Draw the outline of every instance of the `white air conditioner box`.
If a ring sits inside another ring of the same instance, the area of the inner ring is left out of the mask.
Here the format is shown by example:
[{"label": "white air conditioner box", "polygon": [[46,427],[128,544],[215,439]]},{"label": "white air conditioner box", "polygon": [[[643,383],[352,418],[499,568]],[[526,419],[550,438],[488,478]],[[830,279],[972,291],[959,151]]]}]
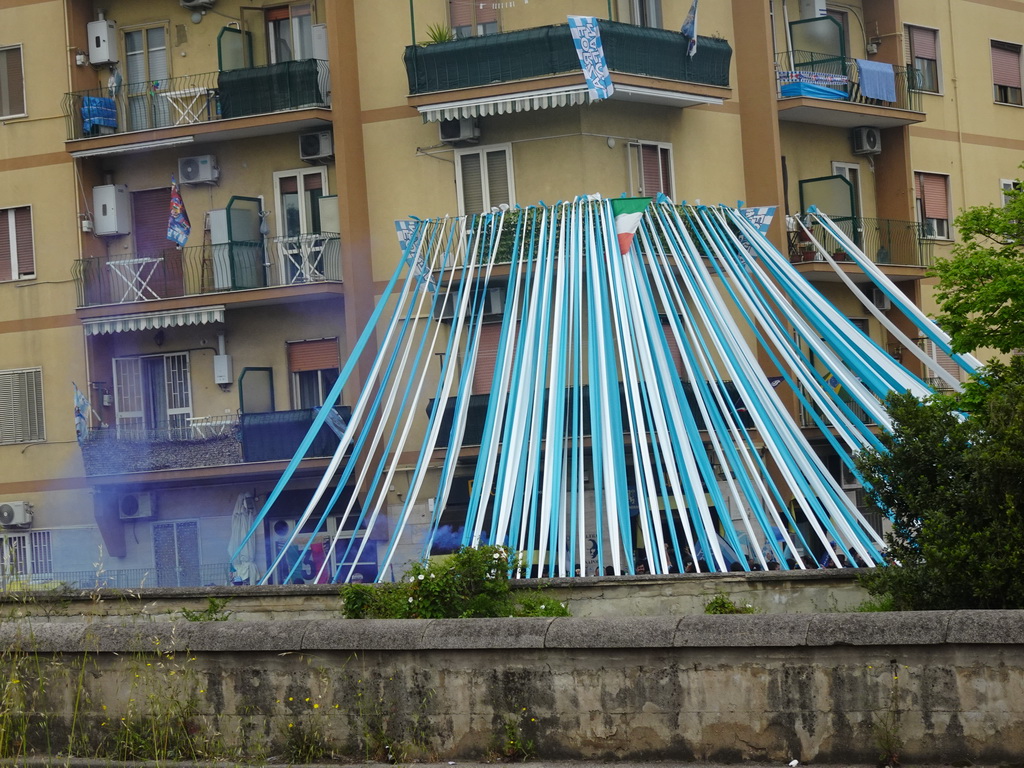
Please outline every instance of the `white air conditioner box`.
[{"label": "white air conditioner box", "polygon": [[105,65],[114,64],[118,62],[115,30],[116,26],[113,20],[99,20],[89,22],[87,26],[89,63],[93,65]]},{"label": "white air conditioner box", "polygon": [[334,153],[332,135],[330,131],[319,131],[299,135],[299,149],[300,159],[304,161],[314,161],[326,159],[332,157]]},{"label": "white air conditioner box", "polygon": [[881,143],[880,130],[874,127],[867,126],[855,128],[852,135],[852,153],[858,155],[868,155],[879,154],[881,151]]},{"label": "white air conditioner box", "polygon": [[445,143],[453,144],[463,142],[476,142],[480,136],[479,126],[475,118],[469,117],[450,120],[444,120],[439,123],[440,140]]},{"label": "white air conditioner box", "polygon": [[134,493],[130,494],[124,494],[118,497],[118,512],[121,520],[136,520],[153,518],[155,514],[152,495],[148,493]]},{"label": "white air conditioner box", "polygon": [[827,15],[826,10],[826,0],[799,0],[799,14],[801,20],[819,18]]},{"label": "white air conditioner box", "polygon": [[230,355],[224,354],[216,354],[213,360],[214,378],[214,382],[219,385],[229,385],[233,383],[232,359]]},{"label": "white air conditioner box", "polygon": [[891,309],[891,300],[883,291],[876,287],[873,287],[871,296],[873,305],[878,309],[885,311]]},{"label": "white air conditioner box", "polygon": [[197,156],[178,158],[178,178],[181,183],[188,184],[215,184],[219,178],[219,170],[215,155],[201,155]]},{"label": "white air conditioner box", "polygon": [[25,501],[12,501],[8,502],[0,502],[0,525],[4,528],[26,528],[31,526],[32,520],[32,511],[31,504]]},{"label": "white air conditioner box", "polygon": [[131,215],[130,200],[127,185],[108,185],[93,187],[93,233],[100,236],[114,236],[131,234]]}]

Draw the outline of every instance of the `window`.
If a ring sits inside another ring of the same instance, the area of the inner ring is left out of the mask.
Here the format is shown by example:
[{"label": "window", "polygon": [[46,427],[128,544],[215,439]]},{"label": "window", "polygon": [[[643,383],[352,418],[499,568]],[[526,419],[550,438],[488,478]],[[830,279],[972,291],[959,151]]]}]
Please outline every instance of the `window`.
[{"label": "window", "polygon": [[265,17],[267,26],[268,52],[270,63],[311,59],[313,55],[312,28],[313,26],[312,3],[297,3],[265,9]]},{"label": "window", "polygon": [[125,439],[144,440],[178,440],[191,438],[189,421],[192,415],[191,404],[189,361],[188,353],[181,353],[114,359],[114,383],[116,420],[119,436]]},{"label": "window", "polygon": [[462,38],[495,34],[499,31],[497,3],[491,2],[480,3],[476,0],[449,0],[449,18],[451,30],[457,38]]},{"label": "window", "polygon": [[[311,282],[325,279],[325,256],[326,239],[317,237],[321,232],[320,200],[326,193],[326,171],[322,168],[278,172],[274,174],[274,182],[278,213],[277,224],[280,241],[280,256],[283,279],[289,284]],[[330,264],[332,274],[336,271]]]},{"label": "window", "polygon": [[907,53],[908,64],[916,70],[915,90],[937,93],[940,91],[939,62],[938,57],[938,30],[908,25],[906,29]]},{"label": "window", "polygon": [[1001,185],[1001,198],[1002,206],[1005,207],[1010,204],[1010,193],[1015,191],[1019,192],[1022,188],[1022,182],[1018,180],[1002,179],[1000,183]]},{"label": "window", "polygon": [[836,21],[842,29],[841,39],[844,47],[843,50],[845,56],[852,56],[850,43],[849,24],[848,14],[846,11],[829,8],[826,11],[826,15]]},{"label": "window", "polygon": [[0,48],[0,117],[11,117],[25,114],[25,105],[24,82],[22,64],[22,52],[20,46]]},{"label": "window", "polygon": [[0,571],[5,579],[16,576],[33,576],[46,575],[52,573],[52,561],[49,531],[32,531],[28,533],[16,534],[0,534]]},{"label": "window", "polygon": [[41,369],[0,371],[0,444],[9,444],[41,441],[45,439],[44,426]]},{"label": "window", "polygon": [[288,365],[292,383],[292,401],[294,409],[308,409],[323,405],[327,395],[338,379],[340,364],[338,341],[336,337],[327,339],[287,342]]},{"label": "window", "polygon": [[0,209],[0,282],[35,278],[35,268],[31,208],[27,206],[6,209]]},{"label": "window", "polygon": [[168,62],[167,33],[165,26],[148,27],[124,31],[125,68],[128,120],[131,130],[142,130],[172,125],[168,99],[160,92],[169,90],[167,81],[170,75]]},{"label": "window", "polygon": [[918,219],[921,224],[924,238],[950,239],[948,177],[942,174],[926,173],[914,173],[916,200]]},{"label": "window", "polygon": [[157,587],[200,586],[200,541],[197,521],[180,521],[169,523],[153,524],[153,536],[154,558],[157,574]]},{"label": "window", "polygon": [[463,215],[487,212],[502,204],[513,205],[515,196],[512,170],[511,145],[503,145],[470,150],[456,150],[456,183],[460,212]]},{"label": "window", "polygon": [[671,145],[656,143],[634,143],[630,145],[631,186],[635,194],[654,197],[660,192],[673,197]]},{"label": "window", "polygon": [[630,8],[630,19],[633,24],[640,26],[660,28],[662,23],[661,0],[629,0]]},{"label": "window", "polygon": [[1021,45],[995,41],[991,42],[991,50],[994,93],[994,99],[998,103],[1022,106],[1021,49]]}]

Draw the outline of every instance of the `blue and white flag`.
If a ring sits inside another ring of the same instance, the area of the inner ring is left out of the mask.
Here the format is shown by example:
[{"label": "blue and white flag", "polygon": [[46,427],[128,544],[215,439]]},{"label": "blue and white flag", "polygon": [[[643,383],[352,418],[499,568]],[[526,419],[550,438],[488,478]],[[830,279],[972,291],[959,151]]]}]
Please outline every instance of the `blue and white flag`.
[{"label": "blue and white flag", "polygon": [[687,55],[691,57],[695,55],[697,48],[697,20],[698,0],[693,0],[691,7],[685,19],[681,28],[681,34],[688,38]]},{"label": "blue and white flag", "polygon": [[85,441],[88,433],[87,419],[87,415],[90,409],[90,405],[85,396],[73,381],[74,395],[74,411],[75,429],[78,442],[81,446]]},{"label": "blue and white flag", "polygon": [[766,236],[775,213],[777,206],[763,206],[761,207],[752,207],[740,208],[739,210],[752,225],[757,228],[759,233]]},{"label": "blue and white flag", "polygon": [[411,219],[405,220],[395,220],[395,228],[401,250],[405,254],[408,249],[410,241],[411,241],[416,227],[416,221]]},{"label": "blue and white flag", "polygon": [[436,291],[436,283],[433,281],[430,268],[422,254],[414,255],[410,248],[410,244],[415,233],[417,224],[416,220],[410,219],[408,220],[395,220],[396,233],[406,262],[412,267],[414,274],[420,282],[426,280],[428,288],[431,292]]},{"label": "blue and white flag", "polygon": [[568,22],[590,95],[593,101],[609,98],[615,91],[603,50],[597,18],[592,16],[568,16]]},{"label": "blue and white flag", "polygon": [[171,181],[171,189],[170,208],[167,233],[167,239],[175,243],[179,248],[185,245],[190,235],[191,225],[175,178],[172,174]]}]

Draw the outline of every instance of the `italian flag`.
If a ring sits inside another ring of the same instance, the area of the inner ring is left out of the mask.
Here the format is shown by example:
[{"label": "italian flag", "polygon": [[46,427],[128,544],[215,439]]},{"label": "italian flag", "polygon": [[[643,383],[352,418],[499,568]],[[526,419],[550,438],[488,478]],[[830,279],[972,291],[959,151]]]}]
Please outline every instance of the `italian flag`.
[{"label": "italian flag", "polygon": [[643,214],[653,198],[645,197],[637,198],[619,198],[611,200],[612,211],[615,218],[616,232],[621,254],[626,255],[629,251]]}]

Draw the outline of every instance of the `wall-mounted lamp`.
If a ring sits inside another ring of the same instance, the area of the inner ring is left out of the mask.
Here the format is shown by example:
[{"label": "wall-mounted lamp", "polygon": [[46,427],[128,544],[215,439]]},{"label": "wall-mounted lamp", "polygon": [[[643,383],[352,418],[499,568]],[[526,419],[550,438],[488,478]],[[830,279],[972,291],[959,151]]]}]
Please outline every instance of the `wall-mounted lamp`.
[{"label": "wall-mounted lamp", "polygon": [[190,19],[193,24],[199,24],[203,19],[205,12],[196,11],[192,13]]}]

